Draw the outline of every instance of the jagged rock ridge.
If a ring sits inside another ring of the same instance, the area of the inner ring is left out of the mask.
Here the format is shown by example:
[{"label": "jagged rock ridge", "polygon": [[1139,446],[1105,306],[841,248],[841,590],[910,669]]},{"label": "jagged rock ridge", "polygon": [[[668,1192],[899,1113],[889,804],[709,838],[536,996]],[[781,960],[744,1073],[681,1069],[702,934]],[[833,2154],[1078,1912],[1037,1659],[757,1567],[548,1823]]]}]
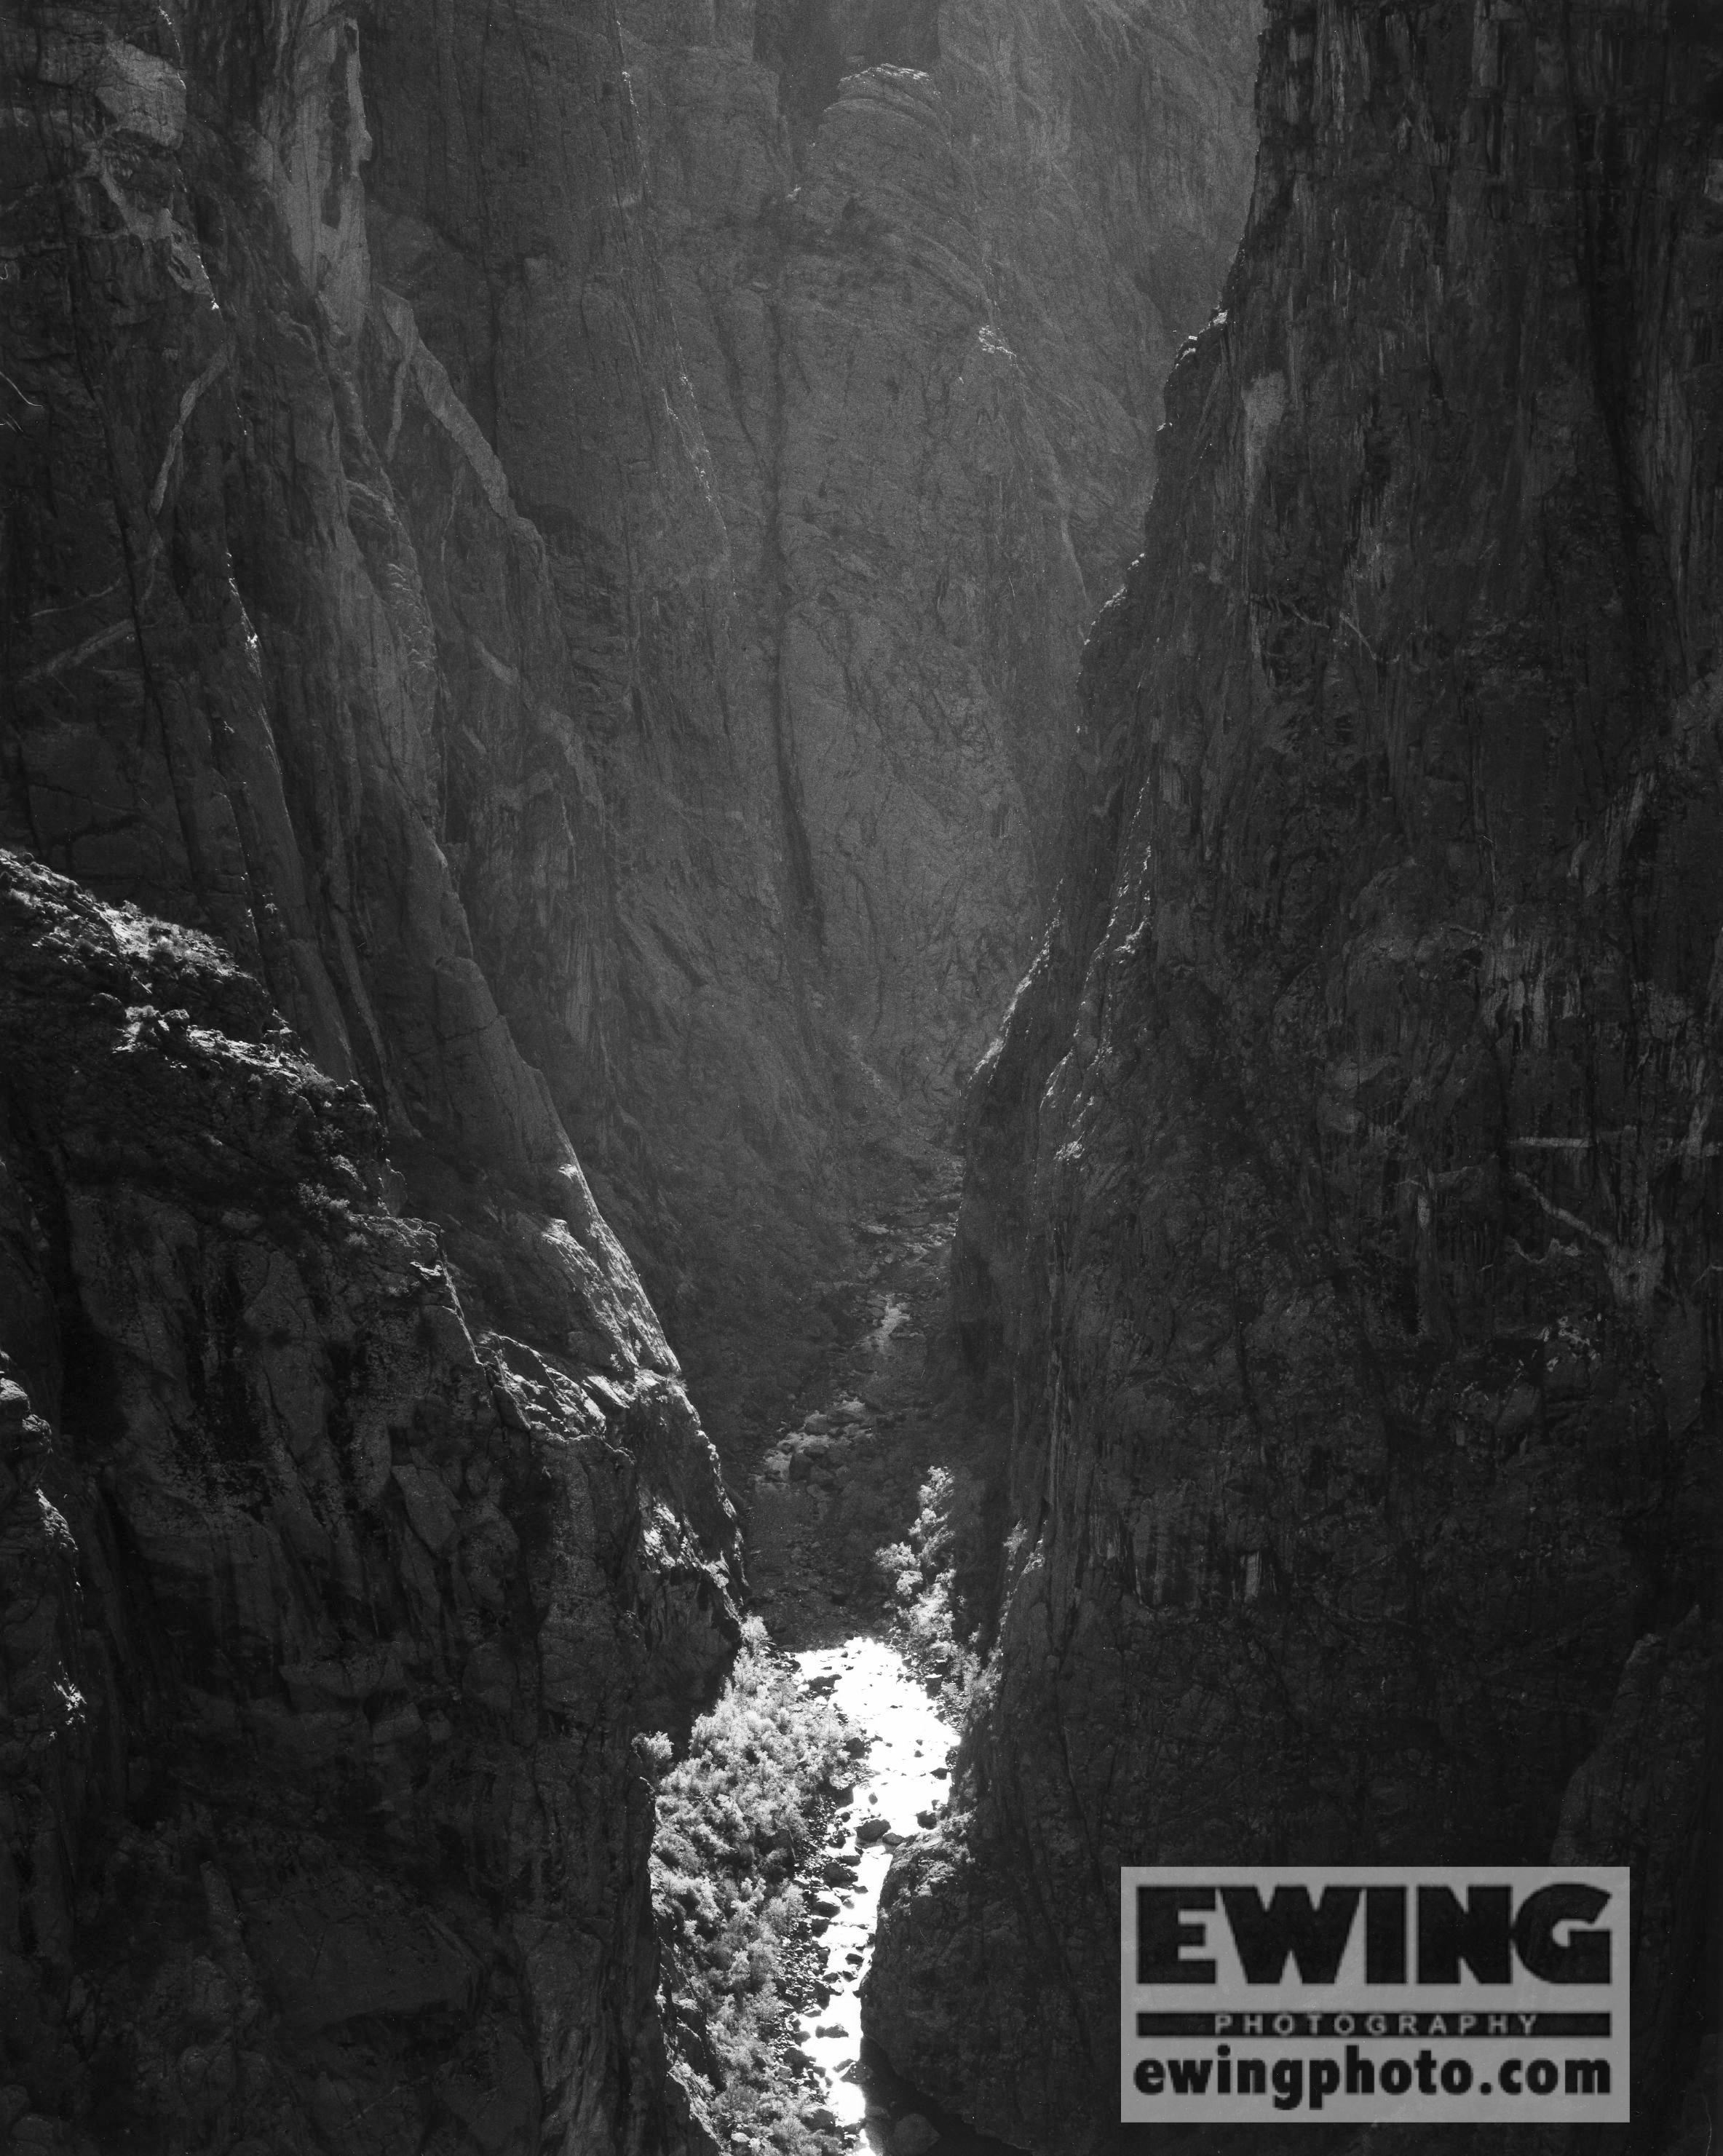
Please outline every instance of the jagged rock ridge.
[{"label": "jagged rock ridge", "polygon": [[1146,547],[1086,650],[1078,761],[1053,927],[971,1096],[956,1312],[982,1381],[1009,1414],[1013,1558],[991,1694],[967,1738],[951,1824],[895,1870],[868,1994],[869,2027],[938,2100],[1023,2146],[1062,2148],[1115,2133],[1117,1867],[1121,1862],[1589,1859],[1635,1866],[1634,2147],[1704,2146],[1697,2057],[1716,1951],[1699,1882],[1715,1862],[1717,1301],[1720,593],[1716,529],[1723,393],[1713,338],[1723,271],[1723,30],[1692,6],[1274,5],[1264,44],[1256,193],[1223,307],[1174,371]]},{"label": "jagged rock ridge", "polygon": [[[377,1122],[356,1086],[335,1085],[297,1051],[255,982],[202,937],[97,904],[62,879],[0,856],[0,1045],[7,1075],[0,1277],[11,1368],[0,1385],[5,1779],[0,1938],[8,2107],[36,2119],[43,2145],[106,2150],[151,2138],[247,2150],[576,2146],[594,2133],[675,2143],[654,2009],[656,1956],[644,1904],[651,1803],[630,1746],[635,1729],[679,1726],[701,1700],[737,1635],[726,1587],[735,1534],[710,1453],[627,1265],[597,1224],[570,1157],[564,1209],[435,1230],[392,1212]],[[506,1313],[462,1301],[449,1250],[517,1273],[526,1290]]]}]

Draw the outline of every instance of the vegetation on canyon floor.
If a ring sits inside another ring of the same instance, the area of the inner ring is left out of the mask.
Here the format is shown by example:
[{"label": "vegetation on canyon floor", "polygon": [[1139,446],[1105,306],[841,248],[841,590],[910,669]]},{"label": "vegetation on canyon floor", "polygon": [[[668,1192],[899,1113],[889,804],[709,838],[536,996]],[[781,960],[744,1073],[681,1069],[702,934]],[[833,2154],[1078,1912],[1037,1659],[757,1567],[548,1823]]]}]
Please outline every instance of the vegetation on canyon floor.
[{"label": "vegetation on canyon floor", "polygon": [[652,1886],[685,2064],[709,2087],[708,2110],[720,2137],[738,2132],[767,2135],[779,2148],[797,2152],[811,2145],[794,2062],[784,2055],[792,1947],[807,1907],[797,1876],[822,1842],[838,1784],[849,1777],[849,1732],[828,1702],[803,1689],[793,1666],[773,1650],[760,1620],[748,1620],[731,1680],[715,1707],[695,1724],[686,1755],[671,1765],[668,1739],[645,1740],[654,1764],[660,1768]]},{"label": "vegetation on canyon floor", "polygon": [[918,1512],[905,1540],[885,1545],[874,1559],[891,1598],[895,1631],[913,1666],[941,1679],[953,1717],[959,1719],[982,1666],[973,1611],[962,1575],[973,1563],[972,1547],[982,1537],[982,1495],[978,1476],[963,1467],[931,1466],[918,1492]]}]

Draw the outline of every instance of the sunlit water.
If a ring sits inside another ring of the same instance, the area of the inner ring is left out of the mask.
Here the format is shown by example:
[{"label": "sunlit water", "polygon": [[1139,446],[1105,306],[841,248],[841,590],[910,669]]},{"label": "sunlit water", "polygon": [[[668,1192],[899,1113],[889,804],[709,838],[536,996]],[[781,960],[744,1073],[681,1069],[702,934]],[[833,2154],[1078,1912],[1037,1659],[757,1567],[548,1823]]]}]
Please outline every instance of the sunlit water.
[{"label": "sunlit water", "polygon": [[805,1650],[794,1657],[805,1681],[836,1678],[828,1696],[856,1730],[874,1740],[866,1758],[856,1763],[854,1799],[841,1816],[849,1827],[844,1853],[859,1860],[856,1886],[819,1889],[818,1898],[839,1905],[819,1940],[826,1953],[824,1981],[832,1988],[829,2002],[800,2016],[795,2041],[814,2063],[824,2082],[823,2101],[840,2125],[859,2126],[865,2112],[864,2094],[853,2074],[860,2051],[859,1984],[868,1966],[880,1894],[893,1851],[882,1839],[862,1843],[857,1832],[867,1820],[884,1819],[890,1833],[908,1838],[922,1832],[916,1815],[943,1807],[950,1784],[935,1772],[947,1766],[954,1736],[895,1650],[877,1639],[859,1636],[838,1646]]},{"label": "sunlit water", "polygon": [[894,1335],[910,1321],[910,1312],[906,1304],[894,1298],[888,1298],[879,1322],[869,1337],[869,1344],[875,1353],[885,1355],[891,1350]]}]

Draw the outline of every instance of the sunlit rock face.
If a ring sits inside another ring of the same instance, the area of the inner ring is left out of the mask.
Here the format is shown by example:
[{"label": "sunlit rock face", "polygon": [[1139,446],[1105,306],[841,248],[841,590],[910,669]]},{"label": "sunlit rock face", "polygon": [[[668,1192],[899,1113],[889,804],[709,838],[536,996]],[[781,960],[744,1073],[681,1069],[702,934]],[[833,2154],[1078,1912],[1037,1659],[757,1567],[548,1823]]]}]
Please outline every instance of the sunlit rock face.
[{"label": "sunlit rock face", "polygon": [[818,957],[823,1015],[875,1076],[937,1127],[997,1020],[1046,911],[1054,804],[1070,740],[1072,687],[1082,629],[1111,586],[1147,496],[1161,382],[1181,337],[1207,316],[1244,213],[1254,32],[1244,0],[1205,11],[1200,28],[1164,4],[859,6],[828,0],[690,6],[625,0],[621,11],[667,285],[725,518],[737,600],[735,700],[768,741],[801,920]]},{"label": "sunlit rock face", "polygon": [[900,2070],[987,2128],[1039,2148],[1105,2137],[1117,2109],[1117,1866],[1130,1862],[1588,1858],[1636,1866],[1635,2133],[1674,2146],[1698,2035],[1710,1607],[1716,1548],[1718,1132],[1715,1080],[1723,826],[1713,743],[1723,701],[1715,506],[1723,391],[1711,331],[1723,296],[1722,28],[1706,8],[1277,5],[1257,97],[1261,146],[1251,218],[1218,317],[1174,371],[1146,549],[1090,641],[1053,929],[971,1096],[956,1312],[982,1381],[1009,1404],[1013,1552],[993,1692],[967,1739],[954,1824],[900,1865],[887,1896],[868,2020]]},{"label": "sunlit rock face", "polygon": [[693,2129],[664,2076],[646,1883],[651,1810],[633,1738],[684,1722],[715,1684],[736,1639],[735,1520],[656,1317],[592,1199],[544,1081],[522,1058],[479,961],[450,865],[449,759],[462,710],[438,644],[439,608],[388,467],[403,440],[424,444],[414,483],[444,478],[442,542],[457,562],[488,550],[495,679],[529,717],[551,641],[542,545],[405,310],[370,284],[359,170],[368,144],[355,25],[294,8],[16,9],[7,27],[5,564],[6,704],[0,830],[0,2106],[17,2146],[373,2151],[686,2147]]}]

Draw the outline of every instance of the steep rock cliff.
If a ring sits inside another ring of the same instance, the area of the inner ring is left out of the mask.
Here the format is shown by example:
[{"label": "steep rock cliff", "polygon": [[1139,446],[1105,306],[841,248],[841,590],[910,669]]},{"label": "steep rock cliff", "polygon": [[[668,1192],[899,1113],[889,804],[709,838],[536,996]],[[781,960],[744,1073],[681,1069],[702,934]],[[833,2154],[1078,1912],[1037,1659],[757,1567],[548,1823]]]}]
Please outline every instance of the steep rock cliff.
[{"label": "steep rock cliff", "polygon": [[5,714],[0,868],[0,1431],[4,1445],[0,2116],[20,2144],[289,2151],[684,2146],[692,2128],[664,2075],[646,1882],[651,1810],[632,1739],[684,1722],[714,1685],[736,1639],[735,1521],[659,1323],[593,1201],[543,1080],[521,1057],[479,963],[444,846],[455,690],[387,454],[416,443],[420,505],[442,475],[444,535],[490,598],[494,677],[526,717],[546,670],[542,546],[515,512],[496,460],[400,308],[370,285],[359,167],[367,147],[355,28],[344,11],[114,7],[17,9],[6,28]]},{"label": "steep rock cliff", "polygon": [[[576,9],[375,8],[367,14],[369,242],[381,284],[401,296],[545,546],[547,649],[526,729],[497,681],[493,603],[464,588],[433,610],[443,665],[498,721],[451,732],[450,798],[484,803],[451,836],[479,955],[726,1430],[766,1403],[794,1334],[781,1322],[839,1250],[833,1219],[889,1184],[899,1152],[940,1129],[1023,960],[1050,888],[1044,857],[1079,634],[1093,606],[1073,552],[1108,516],[1129,521],[1145,485],[1161,362],[1211,298],[1242,213],[1247,6],[1223,9],[1194,43],[1165,5],[1028,11],[1004,46],[983,9],[624,5],[593,3]],[[395,449],[389,458],[422,557],[447,562],[438,480],[422,510]],[[1098,271],[1128,232],[1131,278]],[[1096,268],[1083,311],[1073,261]]]},{"label": "steep rock cliff", "polygon": [[735,702],[766,727],[819,1009],[871,1083],[937,1128],[1003,1008],[1051,896],[1048,842],[1069,734],[1077,644],[1146,496],[1161,377],[1181,336],[1209,307],[1244,213],[1249,6],[1208,9],[1199,35],[1169,6],[994,8],[968,4],[672,7],[629,0],[622,10],[668,287],[728,534],[738,602]]},{"label": "steep rock cliff", "polygon": [[[0,1049],[6,1073],[4,1484],[4,1836],[0,1871],[5,2102],[37,2120],[35,2146],[377,2150],[676,2143],[654,2007],[657,1958],[644,1901],[651,1804],[629,1742],[635,1729],[685,1721],[735,1635],[719,1568],[731,1533],[707,1447],[623,1267],[600,1270],[564,1224],[520,1214],[493,1230],[492,1258],[532,1272],[564,1322],[527,1342],[485,1329],[457,1291],[436,1232],[387,1211],[377,1117],[295,1052],[260,988],[208,941],[134,913],[106,911],[60,878],[7,855],[0,864]],[[562,1279],[584,1257],[589,1291],[577,1302]]]},{"label": "steep rock cliff", "polygon": [[[844,1060],[809,999],[771,737],[736,685],[731,547],[663,280],[633,97],[608,0],[511,11],[505,26],[481,8],[379,7],[367,15],[368,238],[381,298],[367,332],[373,420],[433,596],[433,633],[460,716],[448,730],[450,853],[482,965],[679,1338],[692,1343],[703,1398],[727,1405],[762,1378],[756,1332],[837,1263],[848,1183],[828,1130]],[[469,485],[464,518],[451,527],[444,466],[454,454],[432,411],[413,423],[419,377],[445,382],[514,522],[505,534]]]},{"label": "steep rock cliff", "polygon": [[1608,1858],[1636,1866],[1635,2145],[1664,2146],[1701,2114],[1681,2102],[1704,2016],[1711,1650],[1716,1552],[1719,938],[1720,483],[1723,39],[1711,11],[1685,6],[1275,5],[1264,44],[1256,193],[1223,307],[1174,371],[1146,550],[1090,641],[1059,906],[971,1098],[956,1312],[983,1382],[1010,1403],[1013,1560],[990,1694],[966,1740],[951,1824],[895,1869],[868,1995],[869,2024],[903,2071],[986,2128],[1036,2148],[1116,2133],[1116,1879],[1120,1862]]},{"label": "steep rock cliff", "polygon": [[[43,68],[88,101],[92,152],[79,180],[136,243],[164,245],[161,308],[127,303],[92,275],[76,298],[78,396],[114,415],[45,444],[44,399],[21,389],[19,485],[65,475],[21,516],[16,545],[77,564],[64,618],[24,602],[6,834],[105,892],[205,924],[259,964],[324,1068],[359,1077],[408,1130],[438,1094],[438,1055],[506,1018],[727,1425],[792,1339],[777,1322],[840,1257],[844,1211],[942,1120],[1023,960],[1048,891],[1044,844],[1091,565],[1146,484],[1160,356],[1214,285],[1241,208],[1247,4],[1213,12],[1197,44],[1166,0],[991,16],[976,9],[628,9],[650,122],[644,142],[613,8],[601,0],[572,9],[293,8],[180,9],[194,89],[189,119],[168,18],[143,6],[54,18]],[[423,978],[465,968],[475,1016],[425,1029]],[[365,946],[377,908],[402,929],[386,988]],[[364,840],[385,798],[407,810],[387,848]],[[127,660],[125,598],[161,652]],[[20,67],[34,69],[33,18],[19,18]]]}]

